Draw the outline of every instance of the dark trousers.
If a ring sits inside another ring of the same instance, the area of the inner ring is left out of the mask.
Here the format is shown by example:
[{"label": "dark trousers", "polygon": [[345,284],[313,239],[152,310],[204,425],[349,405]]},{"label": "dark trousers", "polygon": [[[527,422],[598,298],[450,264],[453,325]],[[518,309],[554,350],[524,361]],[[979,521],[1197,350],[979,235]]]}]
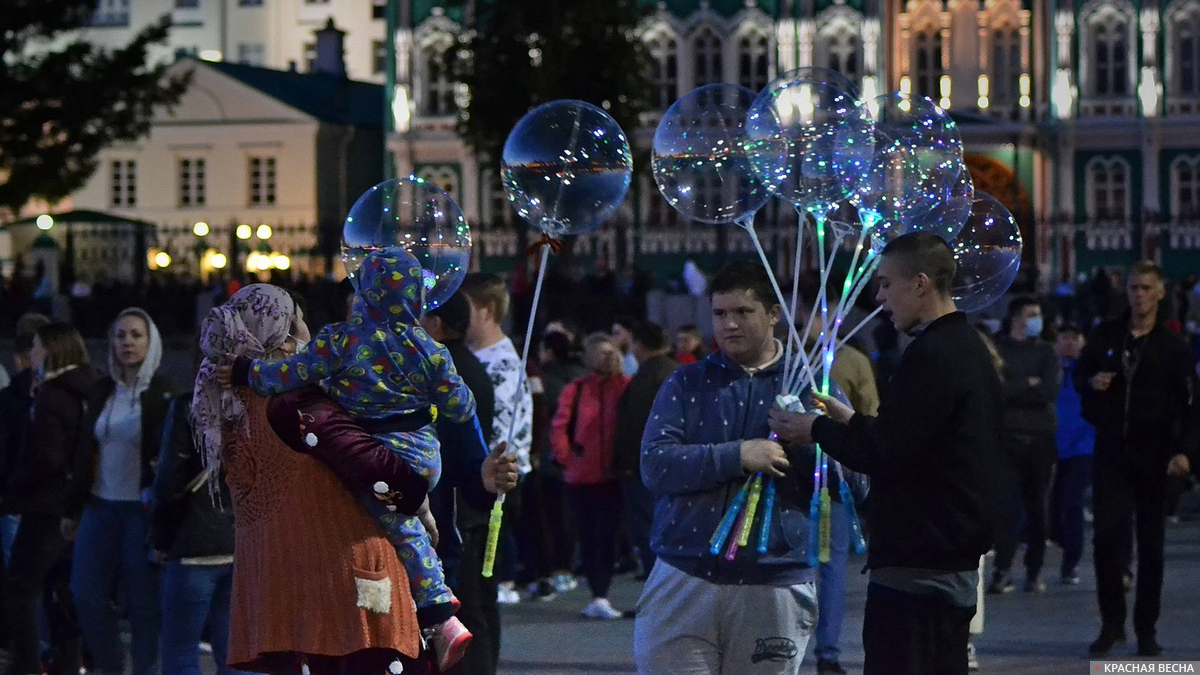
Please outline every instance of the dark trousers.
[{"label": "dark trousers", "polygon": [[1061,571],[1064,576],[1074,572],[1082,558],[1084,543],[1084,510],[1087,488],[1091,485],[1093,459],[1091,455],[1073,457],[1059,461],[1055,475],[1055,482],[1052,498],[1052,522],[1056,537],[1063,549]]},{"label": "dark trousers", "polygon": [[458,585],[453,589],[462,606],[457,615],[474,637],[462,661],[448,673],[461,675],[494,675],[497,671],[500,646],[501,627],[497,599],[498,580],[496,576],[487,579],[482,576],[482,566],[488,530],[486,523],[462,529],[462,558],[458,571]]},{"label": "dark trousers", "polygon": [[964,608],[956,606],[937,595],[917,595],[903,592],[875,583],[869,583],[863,629],[863,641],[865,653],[864,675],[964,675],[968,672],[967,651],[970,623],[976,611],[976,607]]},{"label": "dark trousers", "polygon": [[523,574],[519,575],[518,582],[527,583],[545,579],[557,572],[571,570],[574,550],[574,540],[568,533],[568,518],[565,512],[564,491],[561,476],[556,478],[544,468],[539,468],[527,475],[522,482],[522,516],[519,523],[517,539]]},{"label": "dark trousers", "polygon": [[1049,503],[1049,494],[1057,452],[1054,436],[1015,436],[1005,434],[1004,443],[1009,459],[1009,493],[1013,499],[1007,506],[1007,516],[999,526],[996,538],[995,569],[1008,571],[1011,567],[1020,541],[1019,527],[1024,513],[1026,549],[1025,564],[1027,574],[1031,579],[1039,574],[1044,563]]},{"label": "dark trousers", "polygon": [[621,520],[621,497],[619,484],[613,481],[594,485],[568,485],[567,489],[575,514],[580,541],[582,564],[593,598],[603,598],[607,596],[613,573],[616,539]]},{"label": "dark trousers", "polygon": [[630,541],[638,551],[643,575],[648,575],[653,568],[656,557],[650,548],[649,539],[653,521],[654,498],[639,476],[621,479],[623,503]]},{"label": "dark trousers", "polygon": [[1135,523],[1138,562],[1136,596],[1134,608],[1134,628],[1138,635],[1153,636],[1160,613],[1164,565],[1166,474],[1166,459],[1162,457],[1162,445],[1144,442],[1123,452],[1119,444],[1114,447],[1098,439],[1094,470],[1094,555],[1100,611],[1104,628],[1111,630],[1124,630],[1126,611],[1122,576],[1128,569],[1131,546],[1131,522]]},{"label": "dark trousers", "polygon": [[13,649],[9,673],[42,673],[37,614],[38,598],[43,600],[50,627],[50,634],[53,650],[51,674],[77,674],[80,667],[82,641],[69,587],[70,575],[70,545],[61,535],[59,517],[24,515],[16,537],[7,582],[6,609]]}]

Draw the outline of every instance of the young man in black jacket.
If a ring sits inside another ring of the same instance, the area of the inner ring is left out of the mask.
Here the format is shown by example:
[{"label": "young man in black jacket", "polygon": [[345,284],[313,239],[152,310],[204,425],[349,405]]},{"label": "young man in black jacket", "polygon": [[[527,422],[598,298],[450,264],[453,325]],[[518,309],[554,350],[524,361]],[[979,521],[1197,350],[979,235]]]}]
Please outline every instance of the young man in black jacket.
[{"label": "young man in black jacket", "polygon": [[1196,466],[1198,437],[1195,369],[1186,342],[1163,327],[1158,306],[1166,295],[1161,268],[1150,262],[1139,262],[1131,268],[1127,287],[1130,310],[1119,318],[1101,324],[1091,334],[1074,372],[1075,387],[1080,392],[1084,419],[1096,427],[1094,462],[1094,556],[1102,624],[1101,634],[1088,650],[1094,656],[1104,655],[1125,638],[1126,610],[1122,577],[1129,556],[1131,523],[1136,515],[1138,558],[1137,587],[1133,621],[1140,655],[1152,657],[1161,653],[1155,633],[1160,611],[1164,564],[1165,508],[1168,475],[1185,476]]},{"label": "young man in black jacket", "polygon": [[1019,542],[1018,527],[1023,510],[1026,524],[1026,592],[1042,593],[1046,587],[1039,577],[1044,560],[1050,486],[1057,457],[1056,436],[1057,423],[1056,406],[1061,380],[1059,361],[1052,345],[1041,339],[1044,326],[1041,307],[1034,298],[1026,297],[1013,300],[1009,305],[1007,318],[1008,332],[996,338],[996,347],[1004,364],[1003,381],[1004,402],[1003,447],[1010,463],[1006,492],[1008,510],[997,533],[995,571],[988,593],[1007,593],[1015,590],[1010,571]]},{"label": "young man in black jacket", "polygon": [[864,623],[865,675],[953,675],[966,674],[969,622],[975,613],[979,558],[992,546],[996,504],[1001,500],[994,478],[1002,466],[1000,441],[1003,401],[1000,383],[985,344],[963,313],[957,311],[949,291],[956,268],[951,249],[936,234],[914,233],[897,238],[885,248],[877,276],[880,286],[878,297],[897,329],[915,335],[882,395],[878,418],[856,413],[831,399],[824,399],[829,417],[772,410],[772,428],[785,442],[816,442],[832,457],[872,479],[867,515],[871,533],[867,562],[871,572]]}]

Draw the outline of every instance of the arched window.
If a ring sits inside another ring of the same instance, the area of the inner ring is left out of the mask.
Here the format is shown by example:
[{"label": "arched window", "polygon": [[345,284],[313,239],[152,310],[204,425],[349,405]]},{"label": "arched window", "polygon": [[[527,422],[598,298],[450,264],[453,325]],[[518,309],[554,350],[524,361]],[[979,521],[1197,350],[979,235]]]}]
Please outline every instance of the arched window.
[{"label": "arched window", "polygon": [[1174,71],[1171,75],[1174,82],[1173,93],[1178,95],[1191,97],[1200,96],[1200,8],[1195,8],[1176,17],[1172,25],[1173,39],[1171,54],[1174,60]]},{"label": "arched window", "polygon": [[1200,217],[1200,156],[1178,158],[1172,165],[1172,187],[1173,199],[1172,210],[1175,218],[1194,220]]},{"label": "arched window", "polygon": [[743,35],[738,43],[739,65],[739,83],[743,86],[757,92],[767,85],[770,79],[769,62],[769,37],[756,29]]},{"label": "arched window", "polygon": [[843,24],[839,24],[820,32],[818,39],[819,63],[824,67],[844,75],[855,82],[859,81],[861,74],[861,51],[862,47],[860,35],[853,27]]},{"label": "arched window", "polygon": [[444,43],[434,43],[421,50],[422,80],[423,87],[421,112],[423,116],[438,117],[453,115],[456,111],[455,98],[455,84],[451,76],[449,60],[449,49]]},{"label": "arched window", "polygon": [[722,40],[719,34],[711,27],[706,26],[699,31],[692,40],[695,67],[694,72],[694,87],[723,82],[723,69]]},{"label": "arched window", "polygon": [[1019,85],[1022,72],[1021,61],[1021,47],[1020,34],[1017,29],[1005,27],[992,33],[991,74],[991,98],[998,106],[1012,106],[1017,104],[1020,94]]},{"label": "arched window", "polygon": [[675,37],[668,33],[660,31],[656,33],[646,42],[651,58],[651,72],[650,81],[653,91],[653,100],[659,110],[666,110],[678,97],[678,42]]},{"label": "arched window", "polygon": [[1088,208],[1090,217],[1094,220],[1105,221],[1123,221],[1129,217],[1130,173],[1128,163],[1119,158],[1106,159],[1097,158],[1089,162],[1087,169],[1088,193]]},{"label": "arched window", "polygon": [[1097,15],[1090,23],[1090,53],[1092,57],[1091,80],[1091,95],[1098,97],[1117,97],[1129,95],[1131,88],[1129,80],[1129,64],[1130,52],[1129,25],[1125,18],[1114,10],[1107,10]]},{"label": "arched window", "polygon": [[940,78],[943,73],[942,66],[942,44],[941,37],[932,27],[917,33],[914,44],[915,48],[914,90],[916,94],[936,100],[940,97]]}]

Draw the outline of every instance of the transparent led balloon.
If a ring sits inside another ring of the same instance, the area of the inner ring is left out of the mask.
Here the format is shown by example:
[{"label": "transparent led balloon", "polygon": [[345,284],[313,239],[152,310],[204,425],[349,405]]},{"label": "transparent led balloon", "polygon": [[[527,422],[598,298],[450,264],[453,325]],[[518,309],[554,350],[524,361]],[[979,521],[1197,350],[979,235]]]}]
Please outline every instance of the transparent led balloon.
[{"label": "transparent led balloon", "polygon": [[752,165],[765,183],[776,186],[777,195],[797,208],[822,213],[852,194],[870,165],[874,144],[873,124],[867,109],[844,89],[841,76],[833,77],[821,69],[802,69],[787,74],[768,84],[756,98],[747,117],[747,127],[750,138],[748,150]]},{"label": "transparent led balloon", "polygon": [[591,232],[612,216],[623,202],[630,185],[632,173],[632,157],[628,141],[615,120],[599,107],[578,100],[560,100],[541,105],[524,116],[509,134],[502,154],[502,180],[509,199],[518,214],[532,226],[553,237]]},{"label": "transparent led balloon", "polygon": [[746,148],[749,139],[746,130],[747,113],[756,96],[755,92],[735,84],[713,84],[695,89],[674,103],[664,114],[653,139],[652,170],[658,188],[664,199],[684,217],[702,222],[718,224],[738,221],[757,212],[772,196],[772,190],[750,164]]},{"label": "transparent led balloon", "polygon": [[915,231],[928,231],[937,234],[947,241],[951,241],[959,234],[971,213],[975,197],[973,181],[969,170],[963,165],[957,172],[957,177],[952,184],[944,189],[944,195],[933,208],[922,214],[910,216],[905,224],[904,233]]},{"label": "transparent led balloon", "polygon": [[924,229],[927,215],[943,206],[957,183],[962,169],[962,143],[957,127],[945,112],[927,98],[904,93],[894,93],[878,97],[866,103],[874,121],[874,153],[868,170],[851,198],[864,216],[864,224],[873,228],[877,236],[889,240],[906,232]]},{"label": "transparent led balloon", "polygon": [[952,286],[951,293],[959,309],[966,312],[978,311],[992,304],[1007,292],[1019,270],[1022,253],[1022,238],[1015,219],[1003,205],[986,193],[976,192],[970,215],[962,229],[950,244],[958,267]]},{"label": "transparent led balloon", "polygon": [[436,308],[456,292],[469,267],[471,252],[471,238],[470,229],[458,205],[446,192],[434,184],[414,177],[389,180],[372,187],[356,201],[345,220],[342,239],[343,261],[352,280],[366,255],[371,251],[390,246],[400,246],[414,256],[421,265],[424,277],[426,310]]}]

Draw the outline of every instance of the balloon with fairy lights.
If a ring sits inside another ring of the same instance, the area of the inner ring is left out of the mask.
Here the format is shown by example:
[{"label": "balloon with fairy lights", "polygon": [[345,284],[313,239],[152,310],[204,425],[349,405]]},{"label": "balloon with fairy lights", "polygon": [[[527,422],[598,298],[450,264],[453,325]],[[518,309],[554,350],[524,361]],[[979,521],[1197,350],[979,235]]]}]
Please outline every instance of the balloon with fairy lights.
[{"label": "balloon with fairy lights", "polygon": [[944,111],[926,97],[899,92],[878,97],[865,103],[874,121],[874,152],[863,178],[850,198],[858,209],[863,223],[881,245],[907,232],[922,229],[925,217],[944,203],[958,180],[962,167],[962,145],[957,126]]},{"label": "balloon with fairy lights", "polygon": [[[627,137],[613,118],[596,106],[577,100],[560,100],[541,105],[524,116],[510,132],[503,149],[501,167],[502,181],[511,203],[518,215],[544,234],[532,249],[540,249],[540,259],[518,373],[518,385],[510,403],[513,413],[505,429],[499,430],[510,452],[515,450],[517,422],[525,405],[532,405],[525,384],[526,371],[536,318],[550,254],[561,246],[559,239],[565,235],[586,233],[594,230],[614,215],[626,197],[632,177],[632,157]],[[492,577],[499,541],[505,495],[499,494],[491,509],[481,575]]]},{"label": "balloon with fairy lights", "polygon": [[612,217],[625,199],[632,178],[632,155],[626,136],[614,119],[598,106],[577,100],[560,100],[544,104],[527,113],[515,126],[503,147],[501,173],[503,185],[516,212],[531,225],[551,237],[590,232]]},{"label": "balloon with fairy lights", "polygon": [[921,215],[910,217],[904,232],[921,231],[932,232],[951,242],[962,229],[971,213],[975,195],[974,183],[969,171],[963,163],[957,172],[957,177],[952,184],[945,188],[945,192],[932,209]]},{"label": "balloon with fairy lights", "polygon": [[991,196],[977,190],[970,215],[962,229],[950,244],[954,252],[957,269],[952,285],[951,294],[959,310],[966,312],[978,311],[992,304],[1007,292],[1019,270],[1022,256],[1022,236],[1014,218],[1007,208]]},{"label": "balloon with fairy lights", "polygon": [[758,94],[747,116],[751,164],[766,184],[776,186],[777,195],[800,210],[806,210],[821,216],[852,193],[871,161],[874,146],[873,123],[866,107],[844,89],[843,77],[818,68],[806,68],[788,73],[772,82]]},{"label": "balloon with fairy lights", "polygon": [[[765,182],[765,177],[752,169],[747,151],[746,116],[757,94],[745,87],[723,83],[703,86],[692,91],[674,103],[663,116],[654,135],[652,150],[652,171],[659,190],[665,200],[685,218],[711,224],[734,223],[757,212],[772,196],[772,187]],[[782,161],[782,153],[774,162]]]},{"label": "balloon with fairy lights", "polygon": [[424,278],[425,310],[437,308],[456,292],[468,270],[471,256],[471,236],[470,229],[459,207],[451,196],[433,183],[412,176],[385,181],[367,190],[354,204],[344,222],[342,237],[343,262],[353,283],[358,284],[354,274],[371,251],[390,246],[400,246],[413,255],[421,265]]}]

